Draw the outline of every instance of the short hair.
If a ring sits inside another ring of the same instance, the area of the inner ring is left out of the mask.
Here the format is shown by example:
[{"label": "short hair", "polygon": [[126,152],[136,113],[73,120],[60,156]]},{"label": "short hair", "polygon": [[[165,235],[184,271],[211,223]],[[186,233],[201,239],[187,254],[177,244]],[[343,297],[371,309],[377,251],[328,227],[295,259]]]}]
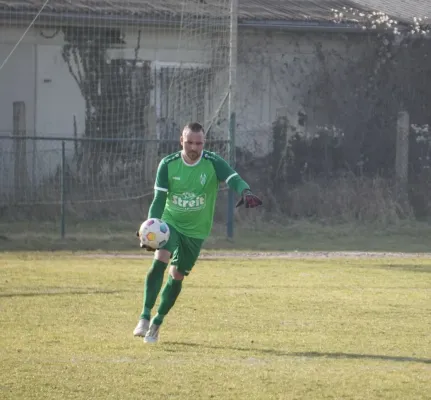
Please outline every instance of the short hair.
[{"label": "short hair", "polygon": [[195,133],[200,132],[202,131],[205,135],[205,132],[202,124],[201,124],[197,122],[189,122],[184,128],[183,132],[187,129]]}]

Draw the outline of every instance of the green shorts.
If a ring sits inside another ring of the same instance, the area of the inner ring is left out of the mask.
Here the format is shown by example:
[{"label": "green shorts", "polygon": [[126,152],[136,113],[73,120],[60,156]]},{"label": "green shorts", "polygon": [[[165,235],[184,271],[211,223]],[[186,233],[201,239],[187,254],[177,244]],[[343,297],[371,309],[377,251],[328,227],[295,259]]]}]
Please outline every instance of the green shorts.
[{"label": "green shorts", "polygon": [[199,256],[204,240],[202,239],[192,238],[184,235],[177,231],[172,225],[168,224],[170,231],[170,236],[168,242],[160,249],[168,250],[171,254],[171,265],[174,265],[179,272],[185,276],[189,275]]}]

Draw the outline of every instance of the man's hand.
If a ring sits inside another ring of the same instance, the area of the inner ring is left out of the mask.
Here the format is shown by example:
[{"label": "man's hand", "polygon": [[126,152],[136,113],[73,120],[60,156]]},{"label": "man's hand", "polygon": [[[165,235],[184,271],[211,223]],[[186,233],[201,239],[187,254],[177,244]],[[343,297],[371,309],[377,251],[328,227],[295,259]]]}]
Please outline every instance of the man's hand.
[{"label": "man's hand", "polygon": [[254,208],[258,206],[262,205],[262,201],[248,189],[245,189],[242,193],[241,199],[237,202],[236,207],[238,207],[244,204],[246,208]]},{"label": "man's hand", "polygon": [[[146,250],[150,252],[154,252],[157,250],[152,248],[148,246],[146,246],[140,239],[140,246],[141,248]],[[137,237],[140,238],[139,231],[137,231],[136,234]]]}]

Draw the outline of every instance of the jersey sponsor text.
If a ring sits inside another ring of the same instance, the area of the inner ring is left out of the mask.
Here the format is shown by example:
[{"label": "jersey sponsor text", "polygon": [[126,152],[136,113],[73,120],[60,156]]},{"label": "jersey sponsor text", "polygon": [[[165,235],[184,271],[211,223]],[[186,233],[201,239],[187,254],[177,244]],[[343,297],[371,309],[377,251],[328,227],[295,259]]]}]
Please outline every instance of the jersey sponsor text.
[{"label": "jersey sponsor text", "polygon": [[187,193],[172,195],[172,203],[177,210],[186,211],[196,211],[205,208],[205,194],[201,195],[196,195],[190,192],[185,192]]}]

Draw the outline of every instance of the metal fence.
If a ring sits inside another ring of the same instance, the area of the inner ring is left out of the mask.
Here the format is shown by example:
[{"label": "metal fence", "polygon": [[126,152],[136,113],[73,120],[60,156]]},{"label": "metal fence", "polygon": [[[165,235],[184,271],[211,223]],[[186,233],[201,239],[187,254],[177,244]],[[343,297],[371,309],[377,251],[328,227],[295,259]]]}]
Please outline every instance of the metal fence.
[{"label": "metal fence", "polygon": [[[3,217],[17,220],[23,215],[20,210],[31,208],[31,213],[26,212],[24,217],[41,221],[54,217],[61,218],[62,236],[65,231],[65,216],[68,214],[79,220],[98,218],[120,218],[124,209],[134,203],[139,206],[152,199],[154,183],[158,163],[165,156],[180,149],[178,140],[113,139],[101,138],[97,139],[50,137],[8,136],[3,134],[0,138],[0,206],[3,210]],[[227,152],[228,141],[208,141],[207,148],[225,156]]]},{"label": "metal fence", "polygon": [[[152,189],[158,162],[165,156],[180,149],[178,140],[116,139],[99,138],[81,139],[54,137],[16,137],[2,135],[0,139],[0,181],[1,191],[0,206],[15,205],[59,204],[62,193],[68,195],[68,201],[77,203],[125,200],[142,197],[148,189]],[[227,140],[208,142],[208,148],[226,155]]]},{"label": "metal fence", "polygon": [[[413,124],[408,113],[400,112],[394,124],[387,151],[376,154],[371,147],[364,162],[349,164],[349,156],[356,151],[349,146],[349,138],[326,128],[316,135],[292,133],[288,118],[281,114],[271,128],[260,132],[270,148],[269,152],[259,152],[259,145],[250,148],[236,147],[236,168],[241,175],[264,200],[263,213],[270,213],[265,220],[292,218],[358,223],[367,222],[391,223],[402,218],[428,218],[431,214],[431,159],[431,143],[427,125],[421,126]],[[85,138],[0,135],[0,222],[54,221],[64,238],[67,226],[85,221],[128,221],[132,223],[146,215],[152,196],[158,162],[165,156],[180,149],[178,140],[152,140],[137,138]],[[232,235],[232,222],[226,216],[228,199],[224,192],[220,197],[217,221],[227,223]],[[207,148],[227,158],[229,148],[227,140],[208,140]],[[256,136],[259,132],[237,131],[238,137]]]}]

